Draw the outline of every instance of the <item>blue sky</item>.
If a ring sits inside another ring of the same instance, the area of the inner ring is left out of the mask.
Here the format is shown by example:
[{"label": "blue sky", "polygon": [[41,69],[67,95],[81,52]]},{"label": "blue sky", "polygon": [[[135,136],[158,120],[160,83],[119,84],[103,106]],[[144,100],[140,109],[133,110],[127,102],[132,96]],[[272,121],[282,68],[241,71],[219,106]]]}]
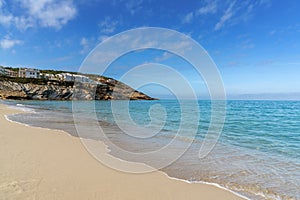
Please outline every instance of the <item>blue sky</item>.
[{"label": "blue sky", "polygon": [[[300,2],[293,0],[245,0],[241,1],[229,0],[160,1],[156,0],[74,0],[0,0],[0,65],[17,67],[21,66],[34,67],[42,69],[55,69],[77,71],[84,59],[93,48],[104,39],[126,30],[141,27],[160,27],[172,29],[188,35],[198,42],[205,48],[216,64],[222,76],[226,90],[228,98],[251,98],[300,99]],[[156,62],[173,66],[185,66],[185,63],[160,51],[149,51],[145,53],[136,53],[118,61],[115,65],[132,66],[146,62]],[[180,68],[187,78],[196,79],[197,77],[184,68]],[[163,96],[158,90],[148,89],[143,90],[153,95]],[[115,69],[107,75],[117,78],[121,75]],[[191,84],[197,88],[196,82]],[[203,90],[200,85],[199,90]]]}]

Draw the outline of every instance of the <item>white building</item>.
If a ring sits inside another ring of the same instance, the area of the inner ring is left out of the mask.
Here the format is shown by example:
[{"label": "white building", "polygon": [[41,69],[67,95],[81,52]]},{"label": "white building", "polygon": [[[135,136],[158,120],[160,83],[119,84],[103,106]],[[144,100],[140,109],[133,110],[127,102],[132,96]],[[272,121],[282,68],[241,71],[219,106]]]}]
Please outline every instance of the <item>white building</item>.
[{"label": "white building", "polygon": [[61,73],[63,74],[58,74],[56,75],[59,80],[66,81],[75,81],[88,83],[92,83],[96,82],[92,80],[88,77],[81,75],[66,73]]},{"label": "white building", "polygon": [[28,68],[21,68],[20,67],[18,76],[24,78],[40,78],[40,71],[38,69]]},{"label": "white building", "polygon": [[87,77],[82,75],[72,75],[74,76],[76,81],[81,82],[91,83],[96,82]]},{"label": "white building", "polygon": [[62,81],[64,80],[64,78],[62,74],[56,74],[56,76],[57,80]]},{"label": "white building", "polygon": [[[59,74],[56,74],[55,76],[55,80],[64,81],[68,81],[72,82],[76,81],[79,82],[86,83],[101,84],[98,82],[93,80],[86,76],[74,74],[68,73],[63,73]],[[51,80],[49,75],[45,74],[43,74],[43,77],[48,79]],[[53,78],[52,80],[54,80]]]},{"label": "white building", "polygon": [[57,80],[59,79],[55,76],[57,75],[52,74],[42,73],[41,72],[40,77],[42,77],[48,80]]},{"label": "white building", "polygon": [[12,77],[18,77],[18,71],[12,70],[10,69],[6,69],[6,75]]},{"label": "white building", "polygon": [[63,78],[61,79],[64,81],[75,81],[75,78],[72,74],[68,73],[63,73],[58,75]]}]

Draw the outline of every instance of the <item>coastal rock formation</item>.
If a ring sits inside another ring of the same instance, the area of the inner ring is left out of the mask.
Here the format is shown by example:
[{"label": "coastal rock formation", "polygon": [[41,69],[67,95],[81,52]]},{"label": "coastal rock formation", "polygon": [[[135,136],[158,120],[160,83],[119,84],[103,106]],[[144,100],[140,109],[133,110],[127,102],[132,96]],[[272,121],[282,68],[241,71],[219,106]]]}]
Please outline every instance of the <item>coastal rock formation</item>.
[{"label": "coastal rock formation", "polygon": [[97,84],[85,83],[64,82],[46,81],[45,82],[39,81],[37,84],[35,81],[19,82],[21,81],[7,80],[0,77],[0,98],[3,99],[26,100],[123,100],[127,99],[134,100],[154,100],[154,99],[120,82],[113,79],[99,79]]}]

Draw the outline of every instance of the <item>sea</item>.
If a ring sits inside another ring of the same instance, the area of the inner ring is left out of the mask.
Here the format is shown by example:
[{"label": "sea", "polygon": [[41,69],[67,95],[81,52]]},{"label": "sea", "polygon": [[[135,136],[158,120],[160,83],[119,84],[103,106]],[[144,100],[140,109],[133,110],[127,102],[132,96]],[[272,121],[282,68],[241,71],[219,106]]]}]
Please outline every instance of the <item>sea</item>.
[{"label": "sea", "polygon": [[[300,199],[300,101],[243,100],[228,100],[222,103],[226,106],[226,116],[220,134],[217,133],[214,139],[216,143],[206,156],[199,156],[199,152],[209,132],[209,128],[212,124],[212,101],[206,100],[201,100],[194,102],[187,100],[162,100],[146,101],[78,101],[76,111],[72,101],[2,101],[0,102],[27,112],[8,116],[7,119],[32,126],[63,130],[72,136],[108,142],[109,153],[118,158],[124,160],[144,163],[158,168],[170,177],[190,182],[198,182],[215,185],[224,188],[247,198],[255,200],[270,199]],[[91,128],[96,120],[101,128],[101,134]],[[161,149],[165,150],[162,154],[158,154]],[[123,113],[119,111],[125,108]]]}]

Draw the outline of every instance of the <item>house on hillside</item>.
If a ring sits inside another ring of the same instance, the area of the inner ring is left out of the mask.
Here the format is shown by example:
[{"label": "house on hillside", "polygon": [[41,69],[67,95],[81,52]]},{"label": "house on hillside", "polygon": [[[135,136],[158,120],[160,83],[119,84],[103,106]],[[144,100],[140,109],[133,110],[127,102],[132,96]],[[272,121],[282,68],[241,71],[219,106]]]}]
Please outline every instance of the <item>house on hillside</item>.
[{"label": "house on hillside", "polygon": [[64,78],[62,74],[56,74],[56,76],[57,80],[62,81],[64,80]]},{"label": "house on hillside", "polygon": [[81,75],[74,75],[76,81],[86,83],[93,83],[96,82],[92,80],[88,77]]},{"label": "house on hillside", "polygon": [[38,69],[28,68],[20,68],[19,71],[18,76],[22,78],[40,78],[40,71]]},{"label": "house on hillside", "polygon": [[5,69],[6,71],[6,75],[10,77],[18,77],[18,71],[17,71],[10,69]]},{"label": "house on hillside", "polygon": [[40,72],[40,77],[48,80],[52,80],[56,81],[59,80],[57,76],[53,74],[41,73]]},{"label": "house on hillside", "polygon": [[57,76],[58,80],[63,81],[75,81],[85,83],[97,83],[95,84],[99,83],[95,81],[86,76],[82,75],[67,73],[63,73],[55,75]]},{"label": "house on hillside", "polygon": [[63,73],[58,75],[60,76],[62,81],[75,81],[75,78],[72,74],[68,73]]},{"label": "house on hillside", "polygon": [[18,76],[18,72],[14,70],[7,68],[6,68],[2,66],[0,66],[0,75],[3,75],[11,77],[17,77]]}]

